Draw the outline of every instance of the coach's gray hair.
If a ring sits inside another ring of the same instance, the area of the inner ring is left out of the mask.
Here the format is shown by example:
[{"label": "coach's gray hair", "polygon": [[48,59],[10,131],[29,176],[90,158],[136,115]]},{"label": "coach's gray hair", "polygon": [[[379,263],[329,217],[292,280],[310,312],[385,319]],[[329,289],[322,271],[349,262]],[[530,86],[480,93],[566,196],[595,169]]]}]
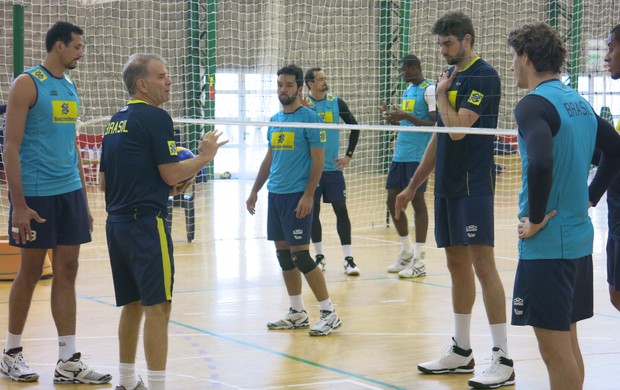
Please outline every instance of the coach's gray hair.
[{"label": "coach's gray hair", "polygon": [[148,75],[148,66],[151,61],[157,61],[164,64],[167,62],[160,55],[147,53],[138,53],[130,56],[126,63],[123,65],[122,72],[123,80],[130,95],[134,95],[136,91],[136,84],[137,80],[146,78]]}]

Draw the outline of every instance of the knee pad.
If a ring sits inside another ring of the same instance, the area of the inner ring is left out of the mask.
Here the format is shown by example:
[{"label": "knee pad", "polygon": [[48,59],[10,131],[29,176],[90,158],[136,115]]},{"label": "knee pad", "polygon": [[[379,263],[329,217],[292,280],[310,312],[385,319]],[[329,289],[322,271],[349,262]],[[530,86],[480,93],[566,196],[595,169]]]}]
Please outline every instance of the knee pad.
[{"label": "knee pad", "polygon": [[281,268],[283,271],[287,271],[291,270],[295,268],[295,265],[291,259],[291,254],[289,250],[276,250],[276,255]]},{"label": "knee pad", "polygon": [[305,275],[315,269],[317,265],[311,256],[309,250],[305,250],[297,252],[291,254],[292,261],[297,268]]}]

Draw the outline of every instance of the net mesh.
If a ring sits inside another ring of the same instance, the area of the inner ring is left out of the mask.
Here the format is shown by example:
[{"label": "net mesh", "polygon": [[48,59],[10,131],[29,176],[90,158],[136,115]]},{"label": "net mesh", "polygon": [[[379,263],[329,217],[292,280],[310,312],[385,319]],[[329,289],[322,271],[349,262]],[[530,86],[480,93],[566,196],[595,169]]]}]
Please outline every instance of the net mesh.
[{"label": "net mesh", "polygon": [[[0,64],[0,102],[6,102],[12,77],[14,3],[24,7],[24,64],[25,68],[38,64],[44,57],[44,34],[56,20],[67,20],[84,28],[87,47],[86,55],[71,73],[77,83],[81,98],[80,144],[83,150],[90,202],[95,215],[98,234],[102,234],[105,217],[103,196],[95,187],[101,136],[108,118],[126,103],[127,97],[121,78],[121,67],[131,53],[155,52],[168,59],[167,68],[173,80],[173,97],[164,107],[175,119],[180,144],[193,150],[202,132],[215,128],[222,130],[230,141],[200,178],[191,195],[195,219],[188,218],[187,230],[196,231],[195,240],[204,238],[193,224],[212,217],[213,188],[224,185],[225,176],[238,181],[253,179],[266,150],[266,126],[257,122],[266,121],[280,108],[276,95],[275,70],[288,63],[296,63],[305,69],[318,66],[326,71],[331,92],[345,100],[360,124],[372,127],[363,130],[351,165],[345,172],[348,190],[348,204],[354,229],[384,228],[387,224],[384,185],[388,165],[392,158],[396,128],[387,128],[376,107],[383,101],[398,107],[404,86],[399,78],[398,59],[408,52],[419,56],[425,77],[434,80],[446,67],[430,30],[433,21],[447,11],[460,9],[472,17],[476,33],[475,48],[478,54],[497,69],[502,80],[499,128],[514,129],[513,106],[525,92],[517,90],[510,69],[510,58],[505,42],[506,34],[512,29],[526,23],[545,21],[555,26],[565,38],[572,57],[566,72],[599,113],[611,106],[611,117],[620,117],[620,87],[610,81],[602,67],[607,32],[620,20],[619,11],[613,2],[594,0],[585,2],[528,0],[518,2],[508,1],[457,0],[449,2],[421,1],[314,0],[302,2],[280,0],[151,1],[63,0],[0,2],[0,55],[7,60]],[[504,130],[498,137],[496,160],[499,172],[496,195],[496,223],[500,226],[515,225],[516,197],[520,184],[520,165],[514,142],[515,130]],[[6,185],[1,184],[0,231],[6,231],[8,208]],[[173,238],[185,239],[184,212],[174,211]],[[187,210],[187,198],[177,198],[171,205]],[[330,229],[333,213],[323,212],[326,229]],[[343,125],[341,138],[344,153],[348,131]],[[244,199],[239,199],[237,212],[245,212]],[[104,245],[104,239],[95,236],[97,245]],[[432,200],[432,179],[427,200]],[[514,235],[505,239],[514,242]]]}]

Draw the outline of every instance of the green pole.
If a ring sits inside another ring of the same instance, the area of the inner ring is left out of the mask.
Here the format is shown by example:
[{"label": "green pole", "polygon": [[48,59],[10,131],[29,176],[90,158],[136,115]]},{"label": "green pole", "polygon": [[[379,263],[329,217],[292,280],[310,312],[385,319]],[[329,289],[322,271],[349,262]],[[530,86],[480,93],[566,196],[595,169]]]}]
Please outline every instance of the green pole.
[{"label": "green pole", "polygon": [[[379,49],[380,47],[379,60],[380,73],[379,80],[380,84],[379,89],[379,98],[380,102],[384,102],[389,106],[392,102],[390,101],[392,89],[391,84],[391,71],[392,65],[391,61],[392,37],[391,31],[392,1],[384,0],[380,0],[380,7]],[[389,166],[390,160],[389,152],[391,132],[381,132],[379,136],[381,150],[386,151],[380,155],[380,172],[386,172]]]},{"label": "green pole", "polygon": [[410,44],[411,28],[411,0],[401,0],[400,19],[400,55],[399,59],[410,53],[411,48]]},{"label": "green pole", "polygon": [[559,11],[558,10],[558,0],[550,0],[549,3],[549,25],[552,29],[557,30],[558,22]]},{"label": "green pole", "polygon": [[578,78],[580,67],[581,41],[582,34],[583,0],[573,0],[572,30],[571,31],[571,55],[569,68],[571,87],[576,90],[578,86]]},{"label": "green pole", "polygon": [[[187,74],[185,93],[185,101],[184,108],[186,117],[196,119],[200,117],[200,57],[199,0],[191,0],[189,4],[188,13]],[[186,126],[188,138],[186,140],[188,148],[194,152],[197,152],[198,140],[200,136],[201,129],[200,125],[191,124]]]},{"label": "green pole", "polygon": [[[202,87],[202,94],[205,98],[203,102],[203,117],[209,119],[215,119],[215,85],[217,45],[217,0],[207,0],[206,5],[206,15],[205,22],[201,31],[201,37],[204,41],[204,49],[201,57],[201,61],[204,72]],[[213,161],[206,168],[208,179],[213,179],[214,175]],[[205,125],[205,131],[214,131],[214,125]]]},{"label": "green pole", "polygon": [[24,6],[15,4],[13,7],[13,76],[15,78],[23,72],[24,68]]}]

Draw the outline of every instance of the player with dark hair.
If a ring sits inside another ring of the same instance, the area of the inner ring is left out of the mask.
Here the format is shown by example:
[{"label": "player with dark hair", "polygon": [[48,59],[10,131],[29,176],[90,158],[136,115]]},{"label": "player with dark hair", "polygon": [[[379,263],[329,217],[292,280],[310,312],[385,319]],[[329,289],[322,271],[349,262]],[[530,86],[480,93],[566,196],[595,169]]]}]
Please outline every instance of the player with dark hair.
[{"label": "player with dark hair", "polygon": [[25,382],[38,381],[39,375],[29,367],[22,354],[22,336],[36,283],[40,279],[45,258],[49,249],[53,249],[51,300],[51,309],[58,335],[59,354],[54,376],[54,383],[71,383],[104,384],[111,380],[111,375],[98,373],[85,364],[76,348],[76,298],[75,283],[77,275],[80,245],[91,241],[92,219],[88,206],[80,154],[76,144],[76,127],[80,103],[75,84],[66,71],[75,67],[84,54],[83,30],[68,22],[57,22],[47,31],[46,40],[47,54],[42,64],[32,67],[16,78],[12,85],[7,106],[4,151],[4,159],[10,198],[9,229],[9,243],[21,249],[21,265],[12,286],[9,301],[9,322],[6,346],[0,362],[0,372],[16,381]]},{"label": "player with dark hair", "polygon": [[[452,297],[455,331],[451,346],[436,360],[419,364],[417,369],[425,374],[472,373],[475,365],[470,338],[471,315],[476,296],[476,276],[480,283],[493,343],[491,365],[468,381],[468,386],[486,388],[510,385],[515,382],[513,360],[508,359],[505,292],[495,264],[494,249],[494,193],[495,187],[494,136],[467,134],[462,132],[434,133],[422,160],[408,187],[398,195],[395,210],[397,217],[412,199],[417,189],[435,168],[435,235],[437,246],[444,247],[452,283]],[[441,75],[436,87],[439,127],[454,127],[495,128],[497,124],[501,89],[499,75],[493,67],[478,56],[474,49],[474,31],[471,19],[461,12],[448,12],[433,24],[432,33],[436,35],[441,54],[452,67]]]},{"label": "player with dark hair", "polygon": [[[617,310],[620,311],[620,180],[615,180],[609,188],[607,192],[608,218],[608,235],[606,253],[607,251],[607,279],[609,290],[610,301]],[[615,80],[620,79],[620,23],[612,29],[607,39],[608,50],[604,58],[610,73],[611,78]]]},{"label": "player with dark hair", "polygon": [[[588,203],[595,206],[620,169],[620,138],[611,125],[597,115],[586,100],[560,79],[560,72],[567,54],[562,38],[545,23],[525,25],[510,32],[508,38],[512,59],[512,68],[518,87],[531,91],[515,107],[515,117],[519,128],[518,139],[522,161],[523,181],[519,197],[519,261],[515,278],[512,309],[512,324],[533,326],[542,358],[546,365],[552,390],[564,390],[581,389],[584,381],[584,366],[577,335],[577,321],[593,317],[593,270],[592,259],[594,230],[588,213]],[[595,146],[602,152],[599,168],[588,190],[588,177]]]},{"label": "player with dark hair", "polygon": [[[388,192],[387,205],[400,239],[401,251],[395,262],[388,267],[388,272],[399,272],[399,277],[406,278],[420,277],[426,275],[424,260],[425,254],[422,248],[426,242],[428,226],[428,213],[425,199],[426,181],[419,187],[411,201],[414,211],[415,233],[415,247],[411,241],[406,213],[402,213],[399,218],[395,218],[395,204],[397,195],[406,187],[417,169],[431,137],[431,133],[425,132],[399,132],[397,138],[393,160],[390,166],[386,184]],[[388,123],[403,126],[435,126],[436,110],[435,85],[424,77],[420,61],[417,56],[410,54],[403,57],[399,62],[399,67],[402,77],[409,85],[403,94],[400,110],[388,110],[385,102],[380,108],[382,115]]]},{"label": "player with dark hair", "polygon": [[144,347],[148,371],[149,390],[164,390],[168,340],[168,324],[171,308],[174,274],[173,246],[169,226],[166,221],[168,197],[184,191],[193,181],[186,181],[179,189],[176,184],[194,175],[215,157],[218,149],[228,141],[217,142],[221,132],[208,132],[200,143],[196,157],[179,162],[172,119],[160,106],[170,99],[171,82],[162,57],[154,54],[133,54],[123,67],[123,79],[132,100],[112,117],[104,133],[100,169],[100,188],[105,191],[107,217],[106,234],[117,304],[123,307],[118,330],[120,383],[116,390],[139,390],[147,389],[135,373],[135,360],[141,320],[144,314]]},{"label": "player with dark hair", "polygon": [[[326,129],[325,151],[323,172],[314,196],[314,202],[312,232],[311,238],[316,253],[315,260],[321,269],[325,271],[325,259],[322,242],[322,226],[319,218],[321,197],[325,203],[331,203],[336,217],[338,235],[340,239],[344,259],[343,264],[344,273],[348,275],[359,275],[360,271],[354,261],[352,254],[351,225],[346,204],[346,187],[343,170],[349,165],[359,138],[360,130],[350,130],[347,150],[344,156],[339,157],[340,131],[336,129]],[[324,71],[319,67],[309,69],[304,76],[305,83],[309,90],[309,96],[301,103],[319,114],[325,123],[339,123],[341,118],[346,124],[358,125],[358,123],[344,100],[328,92],[329,88]]]},{"label": "player with dark hair", "polygon": [[[267,324],[268,329],[277,330],[286,329],[309,328],[309,321],[302,298],[302,273],[312,290],[320,306],[320,316],[316,324],[308,333],[312,336],[326,336],[342,324],[332,304],[323,274],[310,254],[309,250],[312,222],[312,210],[315,190],[319,182],[324,164],[324,150],[325,134],[320,129],[270,126],[267,133],[268,149],[246,203],[247,211],[254,216],[258,193],[268,179],[268,196],[267,239],[275,242],[276,254],[283,276],[290,302],[289,312],[284,318]],[[288,65],[278,70],[278,97],[283,110],[271,117],[270,122],[322,123],[320,116],[301,104],[300,100],[303,90],[303,70],[295,65]]]}]

